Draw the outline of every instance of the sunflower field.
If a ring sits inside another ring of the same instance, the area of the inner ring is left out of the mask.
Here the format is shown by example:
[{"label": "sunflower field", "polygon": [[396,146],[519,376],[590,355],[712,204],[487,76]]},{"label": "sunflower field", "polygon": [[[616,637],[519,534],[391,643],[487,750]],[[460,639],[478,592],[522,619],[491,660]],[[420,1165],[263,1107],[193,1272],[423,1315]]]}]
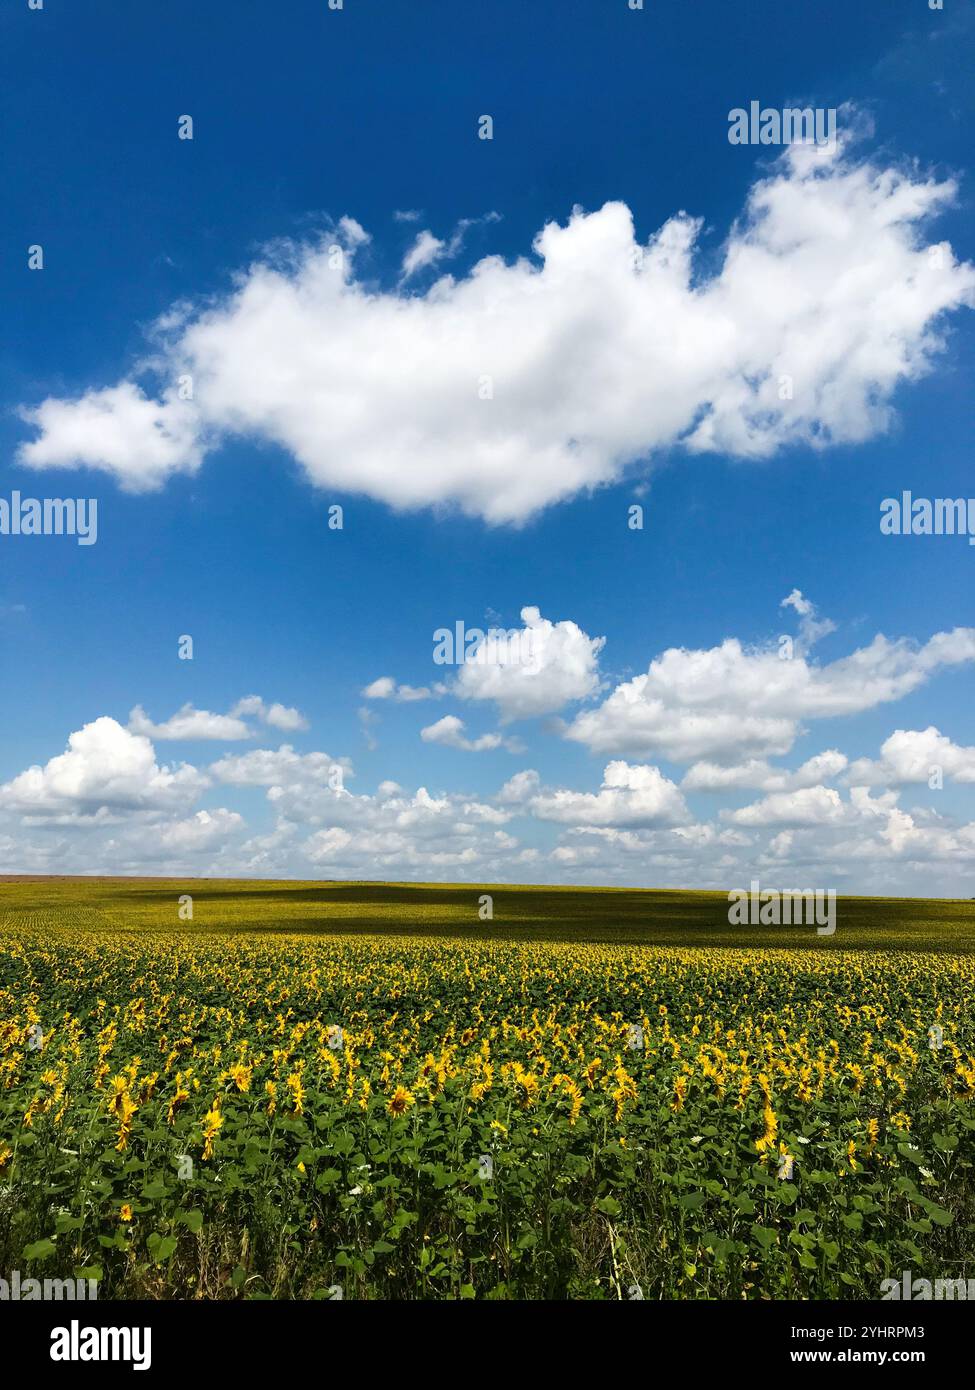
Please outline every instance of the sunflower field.
[{"label": "sunflower field", "polygon": [[64,914],[0,913],[0,1270],[100,1279],[100,1297],[370,1299],[711,1299],[876,1298],[884,1277],[975,1273],[975,1020],[975,957],[968,952],[663,945],[428,934],[133,928],[80,908]]}]

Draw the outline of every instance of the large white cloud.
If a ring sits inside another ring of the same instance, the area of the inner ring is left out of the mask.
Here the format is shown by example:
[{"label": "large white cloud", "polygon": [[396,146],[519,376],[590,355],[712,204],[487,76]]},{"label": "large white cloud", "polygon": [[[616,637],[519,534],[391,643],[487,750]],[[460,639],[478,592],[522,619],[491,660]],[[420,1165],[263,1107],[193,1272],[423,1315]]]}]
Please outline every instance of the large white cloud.
[{"label": "large white cloud", "polygon": [[651,663],[648,672],[618,685],[599,707],[581,712],[568,727],[565,735],[600,754],[657,755],[680,761],[715,759],[727,763],[785,754],[790,750],[805,720],[855,714],[901,698],[919,688],[939,669],[975,662],[975,627],[938,633],[922,646],[908,639],[890,640],[881,635],[846,657],[819,666],[800,652],[783,661],[781,647],[748,649],[733,637],[707,650],[669,649]]},{"label": "large white cloud", "polygon": [[153,745],[147,737],[129,732],[111,717],[100,717],[69,736],[67,750],[42,766],[34,765],[0,787],[0,808],[31,818],[50,818],[67,821],[89,819],[127,812],[163,811],[191,804],[208,785],[206,776],[190,765],[160,766],[156,761]]},{"label": "large white cloud", "polygon": [[628,207],[620,201],[542,228],[529,259],[485,258],[463,278],[441,277],[422,295],[356,278],[355,261],[368,237],[348,218],[336,234],[346,253],[337,258],[330,238],[252,264],[224,299],[170,313],[157,326],[160,395],[154,400],[133,380],[24,411],[38,434],[18,451],[19,462],[35,468],[87,465],[108,471],[130,490],[156,487],[171,473],[196,470],[207,450],[234,433],[275,442],[293,455],[318,486],[368,495],[400,509],[451,503],[494,522],[520,522],[542,507],[616,478],[626,466],[673,447],[763,458],[795,443],[816,447],[865,439],[888,427],[895,388],[923,374],[942,345],[940,321],[975,294],[975,271],[942,246],[939,258],[927,255],[922,224],[956,197],[953,183],[852,159],[841,143],[834,149],[791,148],[751,191],[743,214],[729,233],[721,266],[710,279],[696,278],[693,259],[700,223],[681,212],[640,247]]}]

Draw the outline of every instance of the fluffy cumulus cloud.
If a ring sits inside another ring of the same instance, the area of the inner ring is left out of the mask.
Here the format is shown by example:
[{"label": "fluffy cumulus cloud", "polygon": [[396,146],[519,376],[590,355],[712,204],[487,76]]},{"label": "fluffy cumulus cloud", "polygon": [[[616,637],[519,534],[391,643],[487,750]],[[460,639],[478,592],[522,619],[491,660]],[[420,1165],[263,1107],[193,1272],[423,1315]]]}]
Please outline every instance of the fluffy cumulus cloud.
[{"label": "fluffy cumulus cloud", "polygon": [[627,828],[582,825],[568,828],[550,859],[570,881],[679,885],[687,883],[727,891],[730,886],[744,886],[757,876],[767,886],[790,887],[797,882],[852,892],[946,894],[970,896],[975,878],[975,822],[960,822],[929,807],[901,808],[897,791],[874,797],[863,787],[852,789],[846,799],[830,788],[808,789],[791,797],[767,798],[734,823],[694,823],[669,827]]},{"label": "fluffy cumulus cloud", "polygon": [[622,761],[613,761],[605,767],[601,789],[594,794],[561,789],[537,794],[528,802],[532,813],[540,819],[575,825],[602,827],[635,827],[677,823],[691,818],[679,789],[654,766],[632,766]]},{"label": "fluffy cumulus cloud", "polygon": [[[735,637],[706,650],[669,649],[651,662],[648,672],[618,685],[599,706],[580,712],[566,730],[568,738],[588,746],[595,753],[663,756],[678,761],[711,760],[727,764],[789,753],[805,721],[856,714],[899,699],[921,687],[936,671],[975,662],[975,628],[957,628],[933,635],[925,644],[877,635],[868,645],[830,663],[817,664],[797,649],[788,660],[778,644],[748,649]],[[700,768],[688,775],[700,786],[715,775]]]},{"label": "fluffy cumulus cloud", "polygon": [[0,786],[0,808],[26,817],[69,822],[136,812],[159,812],[191,804],[208,785],[206,776],[186,763],[171,767],[158,765],[152,743],[146,736],[131,733],[112,718],[100,717],[69,736],[67,749],[42,766],[35,765]]},{"label": "fluffy cumulus cloud", "polygon": [[186,819],[174,821],[161,827],[158,832],[158,842],[163,851],[177,856],[210,848],[244,826],[242,815],[224,808],[218,808],[212,811],[201,810]]},{"label": "fluffy cumulus cloud", "polygon": [[534,769],[526,769],[515,774],[505,782],[498,795],[498,800],[504,804],[520,804],[528,801],[540,790],[540,776]]},{"label": "fluffy cumulus cloud", "polygon": [[521,610],[522,628],[507,630],[504,636],[482,642],[460,667],[451,691],[463,700],[493,701],[503,722],[555,713],[567,704],[586,699],[599,689],[598,659],[606,638],[590,638],[575,622],[567,620],[555,622],[541,616],[539,608],[528,605]]},{"label": "fluffy cumulus cloud", "polygon": [[848,767],[848,758],[837,750],[828,750],[809,759],[793,772],[771,766],[765,759],[751,759],[744,763],[725,765],[704,761],[694,763],[682,779],[681,786],[684,791],[710,791],[715,792],[742,789],[755,789],[771,792],[781,792],[797,790],[835,779]]},{"label": "fluffy cumulus cloud", "polygon": [[209,769],[211,775],[219,782],[238,786],[267,786],[306,784],[338,785],[352,775],[351,764],[347,758],[334,759],[324,752],[299,753],[290,745],[286,744],[275,750],[257,749],[241,755],[229,755],[214,762]]},{"label": "fluffy cumulus cloud", "polygon": [[308,722],[297,709],[277,703],[268,705],[260,696],[248,696],[236,703],[227,714],[218,714],[196,708],[189,702],[168,719],[159,723],[153,722],[140,704],[136,705],[129,714],[128,731],[161,741],[197,740],[234,741],[249,739],[256,733],[245,717],[253,717],[265,724],[282,732],[297,732],[307,730]]},{"label": "fluffy cumulus cloud", "polygon": [[[779,641],[748,648],[735,638],[702,650],[665,650],[643,674],[604,694],[597,665],[603,644],[569,620],[553,623],[527,607],[508,657],[525,634],[538,636],[533,694],[521,686],[526,670],[502,660],[461,667],[445,691],[456,698],[466,678],[468,698],[489,700],[506,719],[548,711],[598,695],[602,702],[538,734],[630,753],[549,784],[534,767],[523,767],[503,781],[501,756],[522,746],[498,731],[476,735],[453,713],[421,729],[413,753],[437,745],[483,755],[457,761],[465,776],[488,776],[478,792],[384,779],[359,792],[349,758],[284,745],[228,750],[204,767],[162,763],[151,740],[243,738],[258,728],[286,730],[306,723],[297,710],[249,695],[221,715],[187,706],[157,725],[137,706],[127,729],[110,717],[97,718],[69,736],[66,750],[0,784],[0,855],[5,868],[26,872],[109,872],[522,882],[581,882],[726,888],[760,880],[785,885],[801,881],[848,891],[973,895],[975,824],[957,813],[965,785],[975,784],[975,752],[938,728],[897,729],[880,744],[878,757],[853,760],[833,745],[790,767],[770,760],[788,753],[807,722],[873,710],[920,689],[933,675],[975,662],[975,631],[957,628],[920,642],[878,636],[849,655],[818,664],[809,653],[818,633],[809,630],[785,661]],[[786,603],[801,624],[827,624],[795,589]],[[681,780],[633,751],[653,751],[688,766]],[[383,677],[380,700],[409,688]],[[584,753],[562,747],[584,766]]]},{"label": "fluffy cumulus cloud", "polygon": [[178,386],[166,387],[159,399],[150,399],[136,382],[124,381],[113,387],[89,390],[73,401],[49,398],[23,414],[39,432],[38,438],[21,449],[20,461],[33,468],[85,465],[109,471],[130,491],[143,491],[158,488],[174,473],[195,473],[205,454],[199,413],[191,404],[180,399]]},{"label": "fluffy cumulus cloud", "polygon": [[880,760],[860,759],[851,764],[846,780],[853,785],[890,786],[938,782],[947,779],[961,783],[975,783],[975,747],[957,745],[933,726],[923,730],[897,730],[882,744]]},{"label": "fluffy cumulus cloud", "polygon": [[[508,629],[496,626],[485,629],[443,628],[434,633],[433,658],[445,668],[456,663],[456,674],[427,687],[399,683],[391,676],[378,677],[360,692],[366,699],[406,702],[439,698],[449,695],[465,701],[493,701],[502,722],[554,714],[570,704],[588,699],[600,690],[599,659],[606,638],[592,638],[571,620],[553,621],[542,616],[537,606],[524,606],[520,613],[522,626]],[[422,734],[427,741],[460,744],[454,737],[460,722],[455,716],[447,716]],[[499,737],[494,743],[482,742],[482,748],[513,745]]]},{"label": "fluffy cumulus cloud", "polygon": [[844,807],[840,794],[837,790],[819,785],[788,792],[774,792],[757,802],[729,813],[730,822],[740,826],[784,826],[791,827],[829,824],[844,818]]},{"label": "fluffy cumulus cloud", "polygon": [[128,731],[156,740],[198,740],[231,741],[243,740],[252,737],[252,730],[244,720],[232,714],[218,714],[202,709],[198,709],[187,703],[168,719],[161,722],[153,722],[141,705],[137,705],[129,712]]},{"label": "fluffy cumulus cloud", "polygon": [[512,262],[490,255],[461,276],[441,275],[422,293],[413,293],[414,276],[443,254],[443,239],[422,232],[403,265],[407,283],[386,289],[369,280],[360,260],[369,237],[349,218],[322,241],[278,250],[240,273],[229,295],[168,313],[156,327],[155,392],[133,377],[72,399],[50,398],[23,412],[36,434],[19,449],[19,462],[35,469],[84,465],[109,471],[129,490],[156,488],[172,473],[196,471],[206,453],[232,434],[271,441],[290,453],[317,486],[367,495],[399,509],[452,504],[495,523],[520,523],[539,509],[619,477],[626,467],[673,448],[764,458],[794,443],[817,447],[863,440],[888,428],[895,388],[924,374],[942,347],[946,315],[974,299],[975,271],[943,246],[929,257],[924,224],[956,198],[954,183],[860,160],[840,141],[832,150],[792,146],[753,188],[725,243],[722,263],[708,279],[697,274],[694,259],[701,223],[680,212],[641,245],[628,206],[618,201],[543,227],[528,254]]},{"label": "fluffy cumulus cloud", "polygon": [[308,862],[332,876],[366,874],[371,877],[426,874],[435,877],[475,875],[513,854],[519,841],[502,828],[510,818],[509,811],[459,795],[433,795],[423,786],[411,795],[396,786],[374,796],[350,794],[346,789],[325,791],[300,786],[269,793],[284,826],[292,826],[296,835],[310,824],[320,826],[296,844],[297,852]]},{"label": "fluffy cumulus cloud", "polygon": [[[942,889],[945,873],[956,874],[958,884],[975,879],[975,822],[960,823],[930,807],[916,807],[908,811],[899,805],[900,793],[892,790],[875,797],[863,786],[851,788],[845,801],[834,791],[820,788],[818,797],[810,794],[805,806],[771,804],[772,798],[745,810],[748,825],[783,826],[768,844],[763,860],[768,867],[786,864],[814,869],[821,881],[832,873],[838,880],[869,881],[876,891],[889,892],[895,882],[911,882],[911,875],[916,873],[936,896]],[[732,818],[741,822],[741,811]]]}]

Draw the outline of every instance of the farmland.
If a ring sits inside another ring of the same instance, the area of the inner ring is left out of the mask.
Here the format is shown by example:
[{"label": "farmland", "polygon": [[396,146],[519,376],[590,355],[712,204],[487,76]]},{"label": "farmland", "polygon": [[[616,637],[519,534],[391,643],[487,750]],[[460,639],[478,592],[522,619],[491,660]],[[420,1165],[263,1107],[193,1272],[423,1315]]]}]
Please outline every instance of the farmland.
[{"label": "farmland", "polygon": [[[975,1130],[975,903],[840,898],[835,937],[800,928],[730,928],[725,894],[455,886],[140,880],[0,880],[0,1269],[100,1278],[102,1297],[428,1299],[644,1299],[875,1298],[885,1277],[972,1275],[975,1215],[972,1167]],[[482,893],[493,898],[493,920],[477,915]]]}]

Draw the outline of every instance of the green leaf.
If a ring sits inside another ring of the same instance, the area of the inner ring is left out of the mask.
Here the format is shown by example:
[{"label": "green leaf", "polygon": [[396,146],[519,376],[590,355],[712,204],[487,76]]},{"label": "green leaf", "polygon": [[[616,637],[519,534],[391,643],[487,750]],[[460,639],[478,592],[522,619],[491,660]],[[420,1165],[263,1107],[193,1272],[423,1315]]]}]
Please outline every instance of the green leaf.
[{"label": "green leaf", "polygon": [[50,1238],[45,1238],[24,1247],[22,1256],[26,1261],[48,1259],[57,1250],[55,1244]]},{"label": "green leaf", "polygon": [[707,1194],[703,1192],[695,1192],[682,1197],[679,1201],[679,1206],[686,1210],[694,1210],[700,1208],[705,1202],[707,1198]]},{"label": "green leaf", "polygon": [[177,1247],[177,1237],[169,1236],[165,1237],[154,1231],[147,1240],[147,1245],[153,1260],[157,1263],[161,1263],[170,1257]]}]

